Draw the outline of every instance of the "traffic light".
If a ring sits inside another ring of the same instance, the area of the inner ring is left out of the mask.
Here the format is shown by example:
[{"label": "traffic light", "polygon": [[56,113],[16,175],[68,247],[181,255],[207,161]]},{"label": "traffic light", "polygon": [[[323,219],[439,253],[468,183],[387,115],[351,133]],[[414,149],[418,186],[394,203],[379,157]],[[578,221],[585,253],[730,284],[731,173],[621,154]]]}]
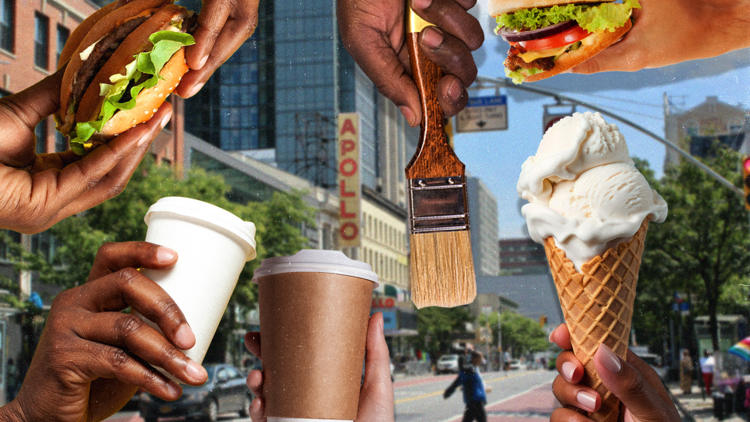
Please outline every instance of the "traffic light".
[{"label": "traffic light", "polygon": [[545,315],[541,315],[539,319],[540,326],[543,328],[547,325],[547,316]]},{"label": "traffic light", "polygon": [[745,199],[745,206],[747,210],[750,210],[750,156],[748,156],[743,159],[742,166],[743,176],[743,180]]}]

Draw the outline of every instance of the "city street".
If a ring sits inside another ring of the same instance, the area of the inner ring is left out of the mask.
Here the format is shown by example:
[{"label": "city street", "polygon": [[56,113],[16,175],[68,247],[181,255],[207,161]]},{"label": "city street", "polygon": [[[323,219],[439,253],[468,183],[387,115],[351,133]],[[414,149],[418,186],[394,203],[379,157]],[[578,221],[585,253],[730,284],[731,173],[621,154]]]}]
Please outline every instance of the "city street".
[{"label": "city street", "polygon": [[[558,405],[551,392],[551,383],[557,373],[556,371],[533,371],[490,372],[482,374],[486,386],[491,387],[492,391],[488,395],[487,413],[489,422],[539,422],[548,421],[551,413]],[[463,411],[462,391],[458,390],[446,401],[442,396],[444,391],[455,378],[455,375],[428,376],[397,378],[394,384],[396,409],[396,420],[400,422],[460,422]],[[107,421],[112,422],[143,422],[137,412],[119,412]],[[239,418],[228,415],[221,421],[249,421],[249,418]]]}]

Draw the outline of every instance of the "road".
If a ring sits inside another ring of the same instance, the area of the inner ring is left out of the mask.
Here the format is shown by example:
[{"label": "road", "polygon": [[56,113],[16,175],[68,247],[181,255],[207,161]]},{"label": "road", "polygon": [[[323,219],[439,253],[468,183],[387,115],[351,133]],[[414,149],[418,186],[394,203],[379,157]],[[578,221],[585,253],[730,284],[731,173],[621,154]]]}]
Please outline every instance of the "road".
[{"label": "road", "polygon": [[[558,405],[551,392],[551,383],[557,373],[553,371],[540,371],[491,372],[482,374],[486,386],[492,387],[488,397],[487,413],[489,422],[542,422],[549,421],[550,414]],[[429,375],[420,377],[398,378],[394,384],[394,389],[396,408],[396,421],[401,422],[460,422],[464,407],[460,390],[447,400],[442,397],[443,392],[454,379],[456,375],[445,375],[437,376]],[[144,422],[135,412],[120,412],[106,421],[110,422]],[[236,418],[228,415],[219,419],[223,421],[248,422],[249,418]]]},{"label": "road", "polygon": [[[491,372],[482,374],[485,385],[491,387],[488,397],[487,413],[489,422],[537,422],[548,421],[551,413],[558,405],[551,392],[551,383],[557,373],[550,371],[515,371],[506,373]],[[397,422],[460,422],[464,407],[461,392],[457,392],[446,401],[442,396],[443,392],[454,379],[456,375],[447,375],[398,381],[394,384]]]}]

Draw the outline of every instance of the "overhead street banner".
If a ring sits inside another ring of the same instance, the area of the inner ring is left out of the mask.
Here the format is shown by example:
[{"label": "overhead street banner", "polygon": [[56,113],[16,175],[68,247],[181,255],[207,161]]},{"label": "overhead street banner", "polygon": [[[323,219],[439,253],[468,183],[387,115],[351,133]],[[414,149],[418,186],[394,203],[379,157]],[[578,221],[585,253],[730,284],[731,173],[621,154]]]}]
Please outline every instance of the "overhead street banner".
[{"label": "overhead street banner", "polygon": [[486,97],[470,98],[467,107],[459,113],[456,118],[456,133],[508,130],[507,107],[507,96],[503,95]]},{"label": "overhead street banner", "polygon": [[358,113],[341,113],[338,117],[338,179],[340,207],[339,247],[357,247],[361,245],[360,219],[361,207],[361,188],[360,165],[361,156],[360,141],[360,117]]}]

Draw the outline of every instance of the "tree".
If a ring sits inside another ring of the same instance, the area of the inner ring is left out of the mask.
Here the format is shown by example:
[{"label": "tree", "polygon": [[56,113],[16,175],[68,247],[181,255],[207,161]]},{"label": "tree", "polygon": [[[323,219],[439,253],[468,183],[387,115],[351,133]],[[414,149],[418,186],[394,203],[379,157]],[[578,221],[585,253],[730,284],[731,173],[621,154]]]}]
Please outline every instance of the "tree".
[{"label": "tree", "polygon": [[[638,286],[637,304],[634,323],[657,326],[670,311],[673,292],[687,293],[691,301],[692,313],[701,312],[708,315],[713,347],[719,351],[717,312],[728,305],[721,301],[732,298],[731,292],[750,277],[750,227],[742,199],[696,167],[686,162],[668,169],[661,181],[655,181],[645,161],[638,161],[638,166],[669,205],[669,215],[663,224],[650,224]],[[741,186],[740,155],[734,151],[715,145],[705,163],[737,186]]]},{"label": "tree", "polygon": [[179,196],[197,199],[219,206],[248,221],[256,223],[257,258],[246,265],[242,272],[224,317],[205,360],[225,361],[227,341],[239,325],[236,313],[252,307],[257,301],[257,287],[251,281],[254,269],[259,265],[261,260],[269,257],[294,254],[305,246],[308,241],[302,234],[303,225],[314,226],[314,210],[305,204],[299,191],[291,194],[276,192],[269,201],[256,203],[238,204],[230,202],[226,196],[231,189],[221,176],[208,174],[204,169],[192,168],[184,179],[177,179],[169,166],[156,166],[152,159],[146,158],[134,174],[125,190],[118,196],[84,213],[65,219],[50,229],[58,244],[54,258],[49,262],[39,256],[14,248],[19,251],[18,262],[25,262],[26,268],[39,271],[40,281],[67,289],[85,282],[98,249],[104,242],[117,242],[145,239],[147,227],[143,219],[149,207],[159,199],[168,196]]},{"label": "tree", "polygon": [[547,335],[536,320],[514,313],[506,311],[502,315],[495,312],[488,315],[482,315],[479,319],[479,324],[489,324],[492,332],[492,341],[494,346],[499,346],[500,333],[502,337],[502,346],[504,350],[511,350],[514,357],[519,357],[531,353],[547,350],[551,347]]},{"label": "tree", "polygon": [[430,307],[422,308],[417,310],[418,321],[417,325],[419,335],[412,340],[415,347],[429,353],[433,364],[442,353],[450,352],[451,344],[459,338],[465,338],[469,333],[466,329],[466,325],[474,320],[466,306],[452,308]]}]

